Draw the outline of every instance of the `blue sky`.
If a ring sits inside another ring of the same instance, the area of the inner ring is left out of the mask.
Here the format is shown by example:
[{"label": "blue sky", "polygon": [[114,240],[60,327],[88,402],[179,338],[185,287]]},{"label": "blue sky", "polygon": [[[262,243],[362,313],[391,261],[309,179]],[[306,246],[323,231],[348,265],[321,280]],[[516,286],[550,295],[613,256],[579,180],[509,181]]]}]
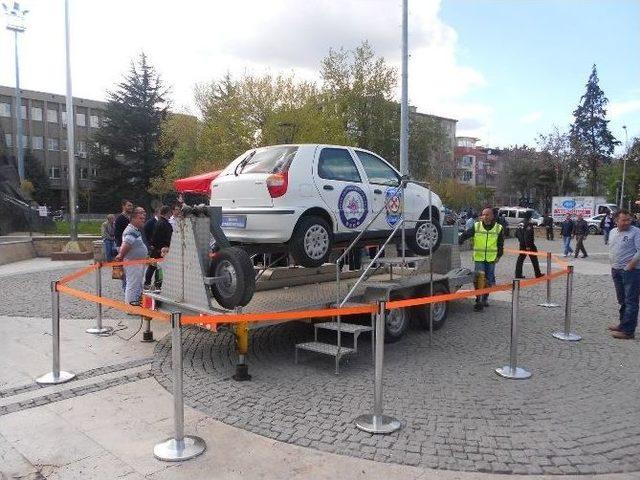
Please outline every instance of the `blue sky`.
[{"label": "blue sky", "polygon": [[[640,0],[409,0],[409,101],[422,112],[458,119],[458,134],[478,136],[486,145],[533,144],[538,132],[548,132],[554,124],[566,128],[582,93],[593,63],[597,63],[602,87],[610,101],[611,130],[623,141],[622,124],[627,124],[630,137],[640,135]],[[246,73],[294,74],[298,79],[319,81],[320,62],[332,47],[352,49],[366,39],[389,64],[400,67],[401,0],[237,0],[181,0],[179,9],[175,0],[71,0],[71,48],[74,95],[101,100],[129,68],[129,62],[143,50],[172,91],[173,109],[195,112],[193,90],[196,83],[214,80],[229,72],[237,76]],[[21,0],[21,5],[29,10],[26,31],[19,40],[22,88],[58,93],[65,92],[63,1]],[[13,37],[0,27],[0,85],[14,85]]]},{"label": "blue sky", "polygon": [[473,89],[459,100],[487,104],[493,109],[486,142],[501,145],[526,142],[530,144],[538,132],[548,131],[553,124],[566,128],[582,94],[593,63],[597,65],[600,85],[610,101],[610,126],[617,138],[624,142],[623,124],[627,124],[629,136],[640,136],[640,0],[501,0],[443,0],[440,13],[442,21],[454,29],[458,36],[456,53],[458,62],[480,72],[486,83]]}]

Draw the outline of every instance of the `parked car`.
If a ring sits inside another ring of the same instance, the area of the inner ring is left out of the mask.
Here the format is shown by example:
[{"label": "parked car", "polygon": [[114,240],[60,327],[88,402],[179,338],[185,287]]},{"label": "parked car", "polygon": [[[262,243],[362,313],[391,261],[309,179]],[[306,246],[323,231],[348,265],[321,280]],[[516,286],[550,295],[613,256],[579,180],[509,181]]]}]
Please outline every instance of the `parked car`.
[{"label": "parked car", "polygon": [[529,211],[532,213],[531,222],[538,226],[542,225],[543,217],[535,210],[530,208],[518,207],[508,207],[507,206],[499,208],[499,215],[504,217],[509,228],[516,228],[523,223],[525,217],[525,213]]},{"label": "parked car", "polygon": [[[384,159],[370,151],[345,146],[306,144],[271,146],[247,151],[229,164],[211,184],[211,205],[222,207],[222,228],[231,242],[246,245],[251,251],[273,251],[284,248],[291,253],[296,263],[308,267],[318,267],[328,260],[333,247],[349,244],[377,213],[381,212],[362,238],[369,244],[383,242],[402,218],[402,194],[400,173]],[[405,209],[407,218],[414,221],[406,224],[406,239],[408,247],[417,255],[427,255],[438,248],[442,238],[443,205],[438,195],[432,193],[432,223],[426,222],[429,217],[429,190],[415,183],[408,182],[405,189]]]},{"label": "parked car", "polygon": [[601,214],[586,218],[584,219],[589,226],[589,234],[593,235],[598,234],[602,234],[602,230],[600,226],[602,220],[606,214]]}]

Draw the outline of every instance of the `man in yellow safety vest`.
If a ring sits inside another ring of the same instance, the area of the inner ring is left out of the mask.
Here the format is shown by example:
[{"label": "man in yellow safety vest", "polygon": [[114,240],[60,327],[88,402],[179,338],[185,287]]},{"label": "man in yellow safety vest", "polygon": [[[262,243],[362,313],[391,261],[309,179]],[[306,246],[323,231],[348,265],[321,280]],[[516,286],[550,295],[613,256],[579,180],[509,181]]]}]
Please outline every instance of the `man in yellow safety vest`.
[{"label": "man in yellow safety vest", "polygon": [[[473,259],[475,263],[475,284],[476,288],[482,288],[495,285],[495,265],[503,254],[504,242],[504,235],[503,228],[500,224],[496,222],[492,209],[487,208],[482,211],[479,221],[475,222],[472,227],[463,232],[459,238],[459,245],[469,238],[473,238]],[[473,309],[480,312],[484,307],[488,306],[488,294],[476,296],[476,302]]]}]

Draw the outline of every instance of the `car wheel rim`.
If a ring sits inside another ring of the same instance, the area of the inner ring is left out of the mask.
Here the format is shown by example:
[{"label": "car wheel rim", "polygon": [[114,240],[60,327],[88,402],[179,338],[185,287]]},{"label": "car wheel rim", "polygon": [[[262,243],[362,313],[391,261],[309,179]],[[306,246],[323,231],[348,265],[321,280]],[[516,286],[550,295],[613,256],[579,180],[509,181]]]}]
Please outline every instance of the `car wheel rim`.
[{"label": "car wheel rim", "polygon": [[326,229],[322,226],[317,224],[310,227],[306,232],[304,236],[304,247],[306,255],[312,259],[317,260],[323,258],[328,250],[329,246],[329,235]]},{"label": "car wheel rim", "polygon": [[446,304],[443,302],[439,302],[431,305],[433,305],[433,321],[436,323],[441,321],[444,317],[446,310]]},{"label": "car wheel rim", "polygon": [[237,288],[237,272],[233,265],[228,260],[223,260],[217,265],[215,272],[215,277],[222,277],[221,280],[216,282],[217,288],[222,295],[226,297],[232,296],[235,292]]},{"label": "car wheel rim", "polygon": [[438,232],[436,226],[432,223],[428,222],[424,222],[419,225],[416,231],[416,242],[420,248],[427,250],[434,247],[437,242],[438,236]]},{"label": "car wheel rim", "polygon": [[393,309],[388,312],[386,318],[386,323],[387,331],[391,334],[396,336],[400,334],[403,330],[406,319],[405,317],[406,313],[404,309]]}]

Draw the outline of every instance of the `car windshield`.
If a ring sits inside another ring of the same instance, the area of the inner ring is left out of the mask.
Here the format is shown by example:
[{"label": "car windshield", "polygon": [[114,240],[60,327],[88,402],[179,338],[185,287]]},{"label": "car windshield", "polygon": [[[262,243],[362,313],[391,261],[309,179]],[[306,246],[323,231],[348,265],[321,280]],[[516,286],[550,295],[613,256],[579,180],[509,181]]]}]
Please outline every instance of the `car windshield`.
[{"label": "car windshield", "polygon": [[246,156],[238,165],[235,174],[253,173],[279,173],[287,170],[291,163],[298,149],[296,146],[282,146],[280,147],[269,147],[256,150]]}]

